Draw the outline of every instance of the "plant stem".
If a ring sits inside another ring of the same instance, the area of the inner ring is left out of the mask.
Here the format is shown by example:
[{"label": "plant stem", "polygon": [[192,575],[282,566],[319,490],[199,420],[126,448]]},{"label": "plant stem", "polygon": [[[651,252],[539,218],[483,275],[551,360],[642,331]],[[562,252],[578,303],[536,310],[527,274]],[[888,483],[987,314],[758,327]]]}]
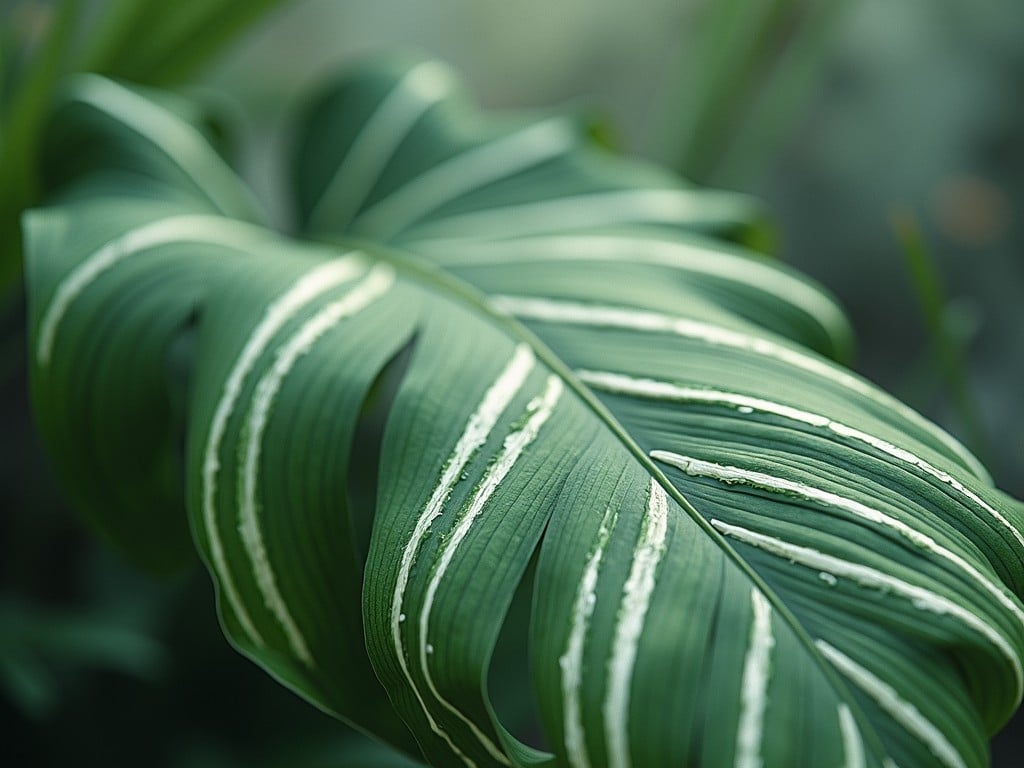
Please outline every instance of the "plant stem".
[{"label": "plant stem", "polygon": [[685,50],[677,69],[679,76],[666,100],[673,110],[660,123],[666,127],[665,144],[674,147],[672,163],[682,174],[700,181],[713,166],[726,139],[727,130],[757,77],[766,45],[780,21],[799,0],[779,0],[750,4],[740,0],[722,0],[707,3],[697,29],[688,36],[693,45]]},{"label": "plant stem", "polygon": [[950,329],[946,319],[949,300],[933,255],[928,247],[916,216],[909,208],[898,208],[891,213],[892,228],[900,244],[905,264],[929,338],[935,360],[957,415],[966,433],[968,446],[984,463],[991,454],[989,442],[972,393],[964,343]]},{"label": "plant stem", "polygon": [[36,200],[37,182],[35,170],[40,125],[55,83],[64,72],[74,25],[78,16],[79,0],[62,0],[43,41],[28,67],[28,75],[10,95],[10,106],[4,110],[4,119],[0,127],[0,180],[0,292],[5,292],[21,273],[20,213]]},{"label": "plant stem", "polygon": [[840,28],[843,15],[849,8],[848,0],[817,0],[802,17],[763,84],[752,97],[743,120],[738,122],[735,138],[726,148],[713,176],[716,183],[735,188],[750,188],[778,153],[821,72],[821,67]]}]

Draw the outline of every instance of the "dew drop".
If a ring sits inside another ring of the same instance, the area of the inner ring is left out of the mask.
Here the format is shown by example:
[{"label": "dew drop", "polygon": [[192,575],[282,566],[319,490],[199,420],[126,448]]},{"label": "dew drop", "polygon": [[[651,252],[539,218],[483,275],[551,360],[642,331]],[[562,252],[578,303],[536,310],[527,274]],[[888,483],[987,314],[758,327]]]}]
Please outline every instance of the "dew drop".
[{"label": "dew drop", "polygon": [[427,644],[425,649],[427,654],[433,654],[434,650],[433,646],[431,644]]},{"label": "dew drop", "polygon": [[401,613],[398,618],[399,623],[400,622],[404,622],[406,619],[406,614],[402,613]]},{"label": "dew drop", "polygon": [[753,413],[753,408],[749,406],[739,406],[737,410],[743,414],[749,414]]}]

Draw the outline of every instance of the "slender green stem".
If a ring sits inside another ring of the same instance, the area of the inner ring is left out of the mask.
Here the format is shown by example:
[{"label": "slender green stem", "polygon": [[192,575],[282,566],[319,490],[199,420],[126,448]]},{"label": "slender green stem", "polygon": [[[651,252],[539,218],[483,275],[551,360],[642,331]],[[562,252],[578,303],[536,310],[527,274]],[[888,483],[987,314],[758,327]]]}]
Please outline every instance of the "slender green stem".
[{"label": "slender green stem", "polygon": [[679,172],[695,180],[737,186],[749,185],[751,178],[760,173],[774,155],[821,69],[820,65],[833,40],[848,3],[843,0],[772,0],[751,4],[736,0],[708,3],[693,32],[688,35],[691,41],[677,66],[678,77],[665,101],[669,108],[658,122],[665,127],[659,145],[671,148],[665,153]]},{"label": "slender green stem", "polygon": [[227,43],[282,0],[182,0],[173,4],[141,0],[121,0],[116,17],[105,26],[101,42],[95,46],[86,60],[87,68],[107,74],[156,85],[167,85],[181,82],[194,73]]},{"label": "slender green stem", "polygon": [[689,36],[696,43],[686,50],[678,67],[679,78],[666,102],[672,106],[672,112],[661,121],[667,130],[666,141],[675,147],[673,163],[683,174],[699,180],[710,170],[727,139],[729,127],[760,75],[766,50],[781,24],[800,0],[780,0],[751,4],[738,0],[709,3],[695,34]]},{"label": "slender green stem", "polygon": [[747,188],[761,175],[778,151],[821,74],[822,66],[842,25],[843,14],[850,8],[847,0],[817,0],[803,16],[762,87],[758,88],[746,110],[744,119],[739,121],[735,138],[727,147],[713,174],[716,183],[731,187]]},{"label": "slender green stem", "polygon": [[944,381],[953,406],[964,428],[969,446],[984,462],[990,454],[990,444],[973,396],[964,345],[961,339],[952,333],[946,320],[949,300],[933,255],[926,242],[916,216],[907,207],[893,211],[891,218],[893,230],[901,246],[905,265],[929,338],[935,362]]},{"label": "slender green stem", "polygon": [[159,25],[160,7],[173,7],[173,4],[154,3],[149,0],[117,0],[109,5],[98,27],[91,36],[91,43],[83,55],[80,64],[84,71],[107,73],[115,73],[128,48],[134,44],[139,47],[146,38],[146,25]]},{"label": "slender green stem", "polygon": [[79,0],[62,0],[45,38],[29,64],[28,74],[10,96],[10,108],[5,110],[0,132],[2,143],[0,147],[0,279],[0,292],[21,275],[20,212],[35,200],[37,192],[35,168],[40,125],[55,83],[63,73],[69,56],[69,47],[79,8]]}]

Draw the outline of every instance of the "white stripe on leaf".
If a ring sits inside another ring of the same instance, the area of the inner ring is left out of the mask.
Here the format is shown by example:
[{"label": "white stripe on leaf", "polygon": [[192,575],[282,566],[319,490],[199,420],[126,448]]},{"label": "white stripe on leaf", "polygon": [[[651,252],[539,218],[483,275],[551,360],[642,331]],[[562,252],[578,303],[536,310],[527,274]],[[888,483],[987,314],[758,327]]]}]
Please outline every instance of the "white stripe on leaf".
[{"label": "white stripe on leaf", "polygon": [[306,641],[290,612],[277,584],[277,580],[268,555],[259,520],[257,493],[259,466],[263,435],[281,385],[299,359],[310,351],[316,341],[345,318],[355,315],[380,298],[391,288],[395,278],[393,268],[383,264],[374,267],[368,275],[341,297],[317,312],[278,349],[272,366],[257,383],[246,425],[243,449],[243,466],[240,478],[239,530],[245,550],[249,557],[257,585],[267,607],[282,626],[293,654],[311,668],[314,662]]},{"label": "white stripe on leaf", "polygon": [[1004,515],[951,475],[916,455],[879,438],[824,416],[755,397],[715,390],[684,387],[668,382],[643,378],[636,378],[616,373],[581,370],[576,372],[580,379],[589,385],[607,392],[685,403],[728,407],[743,413],[764,413],[829,431],[842,438],[864,444],[937,480],[963,498],[965,504],[978,508],[987,516],[992,518],[1024,547],[1024,536]]},{"label": "white stripe on leaf", "polygon": [[858,518],[893,530],[916,547],[932,553],[952,564],[994,597],[1024,626],[1024,612],[1014,598],[1009,595],[964,558],[940,544],[931,537],[905,523],[863,503],[808,485],[734,466],[721,465],[665,451],[652,451],[650,455],[654,459],[678,468],[690,476],[711,478],[726,484],[739,484],[791,497],[797,497],[816,504],[842,510]]},{"label": "white stripe on leaf", "polygon": [[523,386],[535,363],[534,354],[528,345],[520,344],[509,362],[485,394],[475,412],[471,415],[461,436],[446,463],[439,479],[402,552],[390,614],[392,641],[397,660],[403,675],[415,694],[431,726],[467,764],[472,763],[456,746],[448,735],[433,718],[412,677],[407,663],[401,631],[404,618],[403,605],[414,560],[432,524],[440,514],[469,460],[486,440],[497,421]]},{"label": "white stripe on leaf", "polygon": [[764,595],[754,587],[751,591],[751,600],[753,617],[741,680],[740,701],[741,706],[738,726],[736,755],[734,764],[735,768],[761,768],[763,763],[762,752],[765,713],[767,706],[767,693],[770,674],[771,652],[775,642],[771,629],[771,607]]},{"label": "white stripe on leaf", "polygon": [[866,761],[863,743],[859,728],[849,707],[845,704],[839,704],[838,709],[838,718],[844,757],[843,768],[866,768]]},{"label": "white stripe on leaf", "polygon": [[555,118],[528,127],[450,158],[427,170],[363,212],[353,222],[353,230],[387,239],[404,230],[443,205],[463,195],[542,163],[570,151],[576,136],[564,120]]},{"label": "white stripe on leaf", "polygon": [[990,482],[988,474],[978,460],[956,440],[897,399],[835,364],[772,340],[701,321],[642,310],[542,298],[511,296],[494,296],[489,299],[495,308],[523,319],[574,325],[615,328],[657,333],[668,333],[712,345],[742,350],[780,361],[824,378],[837,385],[854,392],[897,414],[938,440],[949,450],[978,478]]},{"label": "white stripe on leaf", "polygon": [[[425,243],[434,232],[441,237],[496,239],[508,237],[519,237],[600,226],[639,223],[686,223],[706,220],[715,213],[712,194],[696,190],[639,188],[577,194],[534,202],[503,205],[435,220],[418,232],[417,244]],[[718,198],[727,202],[729,212],[735,209],[732,195]]]},{"label": "white stripe on leaf", "polygon": [[72,304],[100,277],[116,265],[146,250],[173,243],[194,243],[216,245],[241,249],[267,242],[268,231],[254,225],[213,215],[190,214],[170,217],[142,225],[110,240],[79,263],[59,284],[41,320],[36,348],[36,357],[39,365],[45,367],[49,364],[56,337],[62,322]]},{"label": "white stripe on leaf", "polygon": [[452,91],[455,82],[451,70],[437,61],[425,61],[411,68],[382,99],[372,114],[366,119],[331,179],[312,208],[309,219],[311,229],[329,228],[335,231],[347,227],[376,183],[384,169],[415,124],[429,109]]},{"label": "white stripe on leaf", "polygon": [[[769,339],[698,320],[625,307],[591,304],[542,298],[501,295],[491,297],[490,301],[494,306],[519,318],[572,325],[626,329],[644,332],[670,334],[712,345],[736,349],[775,359],[821,376],[843,387],[877,400],[880,393],[868,383],[848,373],[830,362]],[[887,406],[892,398],[882,395]]]},{"label": "white stripe on leaf", "polygon": [[831,339],[843,335],[849,323],[836,303],[807,281],[756,258],[744,256],[713,245],[704,245],[646,237],[632,232],[629,236],[601,235],[568,235],[549,237],[531,237],[508,242],[456,242],[438,252],[438,258],[445,266],[465,264],[472,265],[582,262],[640,263],[709,276],[754,288],[760,292],[770,292],[800,309],[816,322]]},{"label": "white stripe on leaf", "polygon": [[258,646],[264,646],[263,638],[256,629],[237,590],[227,562],[217,525],[216,493],[220,462],[219,452],[228,421],[234,410],[245,380],[257,360],[266,350],[275,334],[305,306],[325,292],[352,279],[365,270],[365,262],[359,258],[350,256],[321,264],[301,276],[287,291],[272,302],[244,345],[227,378],[211,422],[205,448],[202,476],[202,500],[203,524],[210,551],[211,565],[223,591],[224,597],[250,639]]},{"label": "white stripe on leaf", "polygon": [[827,572],[838,578],[850,579],[861,587],[876,589],[908,599],[914,608],[941,616],[953,618],[987,640],[1009,663],[1014,672],[1016,699],[1020,700],[1023,677],[1020,659],[1012,646],[1001,633],[979,617],[948,598],[870,567],[849,561],[713,518],[710,523],[723,535],[757,548],[775,556],[818,572]]},{"label": "white stripe on leaf", "polygon": [[668,523],[668,499],[664,489],[656,480],[652,478],[647,508],[638,543],[634,553],[630,572],[623,590],[608,668],[608,690],[602,708],[608,752],[608,764],[613,768],[629,768],[631,762],[628,732],[631,684],[640,638],[655,585],[655,577],[658,566],[664,554]]},{"label": "white stripe on leaf", "polygon": [[609,507],[606,511],[598,532],[597,542],[586,563],[573,606],[570,632],[565,652],[559,659],[562,681],[563,703],[563,722],[567,757],[571,768],[590,768],[590,760],[587,750],[583,720],[581,693],[585,639],[597,600],[596,588],[601,561],[618,515]]},{"label": "white stripe on leaf", "polygon": [[924,717],[914,705],[902,698],[896,690],[849,657],[820,638],[815,644],[822,653],[846,678],[863,691],[908,732],[921,741],[941,764],[950,768],[967,768],[964,760],[940,729]]},{"label": "white stripe on leaf", "polygon": [[537,437],[542,427],[549,419],[562,394],[564,386],[560,378],[549,376],[542,394],[530,401],[526,409],[527,418],[523,425],[506,436],[501,451],[489,467],[454,530],[441,549],[426,590],[419,619],[419,660],[422,672],[432,695],[449,711],[466,724],[491,756],[505,764],[509,764],[506,756],[475,723],[438,692],[429,670],[428,657],[431,648],[429,638],[431,613],[438,589],[461,544],[482,512],[486,504],[526,449]]}]

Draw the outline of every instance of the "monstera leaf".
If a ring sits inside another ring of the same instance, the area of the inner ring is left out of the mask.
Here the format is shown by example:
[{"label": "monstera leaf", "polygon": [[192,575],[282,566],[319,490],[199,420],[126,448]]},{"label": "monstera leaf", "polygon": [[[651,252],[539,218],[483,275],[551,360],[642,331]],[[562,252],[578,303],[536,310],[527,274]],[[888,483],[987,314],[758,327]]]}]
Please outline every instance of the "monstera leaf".
[{"label": "monstera leaf", "polygon": [[53,203],[26,216],[34,399],[39,425],[70,494],[104,534],[130,556],[155,568],[170,568],[189,552],[188,530],[214,578],[223,630],[239,649],[309,701],[406,752],[439,766],[975,766],[987,762],[986,737],[998,729],[1021,700],[1024,568],[1022,505],[997,491],[977,461],[950,437],[836,362],[850,346],[843,314],[819,287],[735,243],[755,229],[761,213],[746,197],[688,188],[669,175],[593,148],[570,121],[484,118],[473,110],[446,69],[435,63],[385,64],[358,71],[323,94],[303,120],[293,179],[299,236],[289,239],[262,226],[260,210],[179,102],[91,76],[72,81],[53,117],[46,158]]}]

